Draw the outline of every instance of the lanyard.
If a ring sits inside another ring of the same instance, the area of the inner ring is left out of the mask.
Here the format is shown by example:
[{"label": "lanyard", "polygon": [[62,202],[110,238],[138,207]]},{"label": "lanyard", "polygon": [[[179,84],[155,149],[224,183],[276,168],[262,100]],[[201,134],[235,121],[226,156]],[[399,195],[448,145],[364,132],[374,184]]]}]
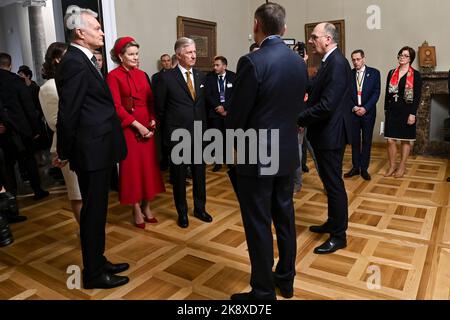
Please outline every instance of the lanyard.
[{"label": "lanyard", "polygon": [[359,75],[357,71],[357,75],[356,73],[357,80],[357,86],[358,92],[362,92],[362,89],[365,77],[366,70],[364,70],[363,75],[360,80],[358,76]]}]

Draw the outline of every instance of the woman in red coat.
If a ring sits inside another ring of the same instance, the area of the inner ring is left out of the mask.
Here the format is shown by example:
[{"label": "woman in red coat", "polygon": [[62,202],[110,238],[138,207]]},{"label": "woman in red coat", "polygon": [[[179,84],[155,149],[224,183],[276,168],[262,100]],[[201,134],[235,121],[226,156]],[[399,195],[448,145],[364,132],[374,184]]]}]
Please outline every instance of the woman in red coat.
[{"label": "woman in red coat", "polygon": [[119,66],[108,74],[107,81],[113,97],[117,113],[122,123],[128,151],[127,158],[120,163],[119,177],[120,181],[119,192],[119,199],[122,205],[132,205],[135,225],[139,228],[145,229],[145,222],[153,223],[157,222],[150,209],[149,202],[158,194],[166,191],[161,175],[157,158],[154,136],[154,130],[156,126],[156,121],[154,109],[154,97],[146,74],[138,69],[139,51],[139,44],[131,37],[118,38],[111,52],[111,57]]}]

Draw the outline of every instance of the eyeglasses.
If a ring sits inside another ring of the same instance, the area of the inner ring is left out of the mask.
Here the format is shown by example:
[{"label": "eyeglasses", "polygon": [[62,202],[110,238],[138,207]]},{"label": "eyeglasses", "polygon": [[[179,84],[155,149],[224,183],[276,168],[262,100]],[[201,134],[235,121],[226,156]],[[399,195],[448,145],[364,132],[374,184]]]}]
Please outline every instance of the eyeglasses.
[{"label": "eyeglasses", "polygon": [[316,36],[318,35],[311,35],[310,38],[311,39],[314,41],[315,41],[319,38],[326,37],[328,37],[328,35]]},{"label": "eyeglasses", "polygon": [[403,58],[410,58],[410,56],[408,55],[401,54],[397,56],[398,59]]}]

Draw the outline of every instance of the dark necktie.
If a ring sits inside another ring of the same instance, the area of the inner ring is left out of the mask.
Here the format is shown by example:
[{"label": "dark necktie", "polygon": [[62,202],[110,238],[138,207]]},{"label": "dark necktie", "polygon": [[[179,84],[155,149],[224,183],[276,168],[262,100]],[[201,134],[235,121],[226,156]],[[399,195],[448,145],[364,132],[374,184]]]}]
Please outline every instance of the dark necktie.
[{"label": "dark necktie", "polygon": [[101,69],[99,65],[95,56],[94,54],[91,59],[91,60],[94,65],[96,69],[99,73],[102,78],[103,78],[103,73],[102,75]]},{"label": "dark necktie", "polygon": [[219,76],[219,86],[220,102],[223,103],[225,102],[225,82],[223,76]]}]

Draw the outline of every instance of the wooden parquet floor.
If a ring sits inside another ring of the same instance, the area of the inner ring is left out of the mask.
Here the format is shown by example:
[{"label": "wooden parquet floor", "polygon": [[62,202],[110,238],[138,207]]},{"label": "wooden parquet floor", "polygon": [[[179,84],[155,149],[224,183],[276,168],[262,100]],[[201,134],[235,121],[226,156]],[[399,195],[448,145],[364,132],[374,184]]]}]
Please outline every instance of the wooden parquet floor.
[{"label": "wooden parquet floor", "polygon": [[[72,265],[82,266],[77,225],[72,215],[64,189],[53,189],[51,198],[38,204],[27,198],[20,199],[21,213],[29,217],[27,222],[11,226],[16,241],[11,245],[0,249],[0,299],[114,299],[191,300],[228,299],[231,293],[249,290],[249,260],[239,207],[225,172],[212,173],[208,167],[207,182],[207,209],[214,217],[213,224],[206,224],[190,216],[190,227],[185,230],[178,228],[170,184],[166,185],[168,191],[152,202],[152,208],[159,221],[156,225],[147,224],[146,230],[137,229],[132,225],[131,208],[119,206],[117,194],[111,193],[107,229],[107,257],[114,262],[130,262],[131,268],[125,273],[131,280],[128,285],[113,290],[70,290],[67,285],[67,268]],[[295,282],[295,299],[306,300],[347,299],[450,299],[450,229],[449,184],[445,181],[450,172],[447,159],[410,157],[405,179],[383,178],[387,165],[385,148],[378,147],[373,150],[370,171],[373,179],[369,183],[358,177],[346,180],[349,202],[348,247],[331,255],[321,256],[313,254],[313,249],[328,237],[309,233],[308,226],[326,221],[326,197],[312,162],[308,162],[311,172],[304,175],[304,189],[294,197],[298,237],[297,274]],[[344,172],[351,168],[351,154],[348,148],[345,158]],[[368,286],[372,282],[374,269],[380,275],[378,287]]]}]

